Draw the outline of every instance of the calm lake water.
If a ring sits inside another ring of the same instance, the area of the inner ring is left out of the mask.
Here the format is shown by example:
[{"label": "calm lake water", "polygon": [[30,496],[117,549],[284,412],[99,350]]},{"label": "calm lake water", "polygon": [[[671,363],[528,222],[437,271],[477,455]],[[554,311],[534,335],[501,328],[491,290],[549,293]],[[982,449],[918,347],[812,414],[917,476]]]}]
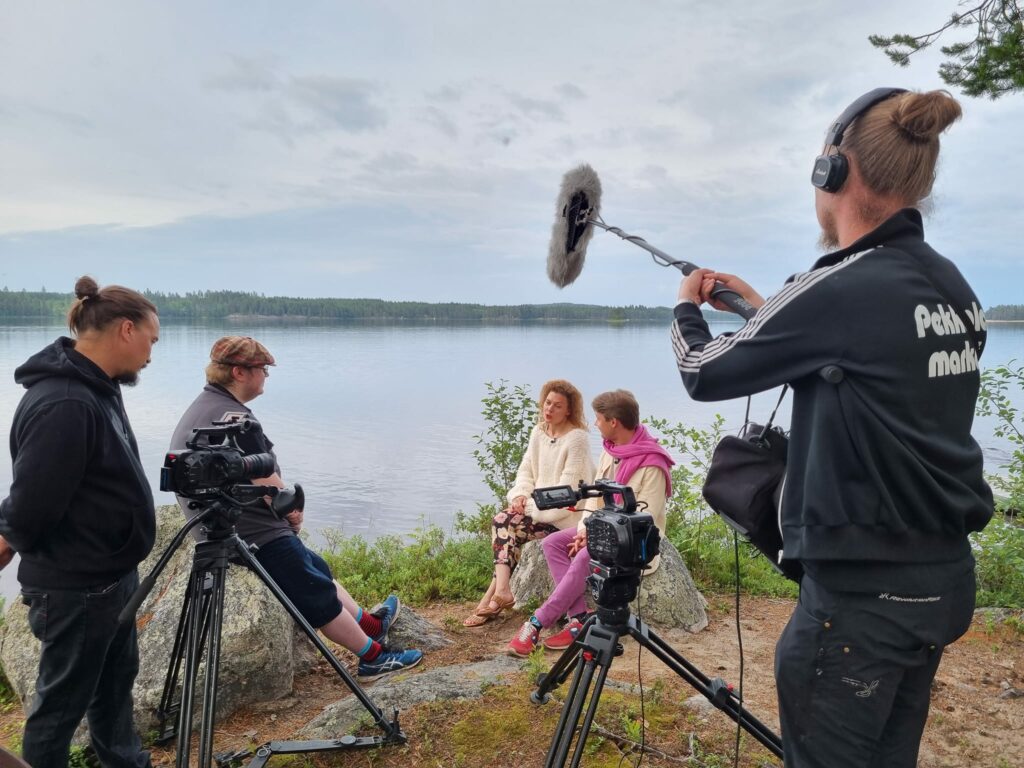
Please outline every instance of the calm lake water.
[{"label": "calm lake water", "polygon": [[[385,533],[406,533],[427,522],[449,529],[457,510],[474,511],[476,503],[489,501],[489,493],[479,476],[472,453],[485,426],[480,411],[487,381],[529,384],[534,395],[545,380],[566,377],[580,388],[587,401],[601,391],[622,387],[635,392],[643,415],[706,426],[720,412],[731,430],[742,424],[745,400],[706,404],[691,402],[679,382],[666,326],[391,326],[335,325],[302,326],[164,325],[150,365],[137,387],[125,390],[128,411],[158,504],[173,503],[173,496],[158,491],[159,471],[176,421],[204,384],[203,370],[213,340],[230,333],[252,334],[266,344],[277,359],[263,395],[250,404],[275,444],[286,480],[302,482],[307,493],[306,526],[314,532],[330,527],[372,538]],[[15,408],[24,390],[13,382],[13,369],[65,331],[58,325],[0,325],[0,433],[6,440]],[[983,364],[991,366],[1024,357],[1024,325],[1003,325],[991,327]],[[974,431],[993,470],[1008,454],[1007,446],[992,437],[992,422],[977,421]],[[12,475],[9,450],[0,451],[0,495],[5,495]],[[752,412],[763,420],[770,411],[778,392],[756,396]],[[16,592],[13,563],[0,575],[0,594]],[[600,448],[596,430],[590,430],[594,456]],[[734,326],[720,325],[716,333]]]}]

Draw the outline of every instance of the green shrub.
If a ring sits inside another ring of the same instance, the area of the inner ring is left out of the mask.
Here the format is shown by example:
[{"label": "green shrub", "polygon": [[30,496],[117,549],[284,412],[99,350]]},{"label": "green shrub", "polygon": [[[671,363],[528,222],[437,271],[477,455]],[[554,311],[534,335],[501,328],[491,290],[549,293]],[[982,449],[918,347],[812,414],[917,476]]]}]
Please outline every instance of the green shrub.
[{"label": "green shrub", "polygon": [[1018,366],[1014,359],[1006,364],[985,370],[982,374],[977,410],[978,415],[996,417],[997,423],[994,432],[994,436],[1008,441],[1012,446],[1009,460],[998,467],[1005,473],[988,476],[993,489],[1004,497],[999,506],[1020,513],[1024,508],[1024,426],[1021,422],[1019,410],[1014,406],[1007,392],[1013,387],[1019,392],[1024,391],[1024,366]]},{"label": "green shrub", "polygon": [[496,385],[490,382],[485,383],[487,394],[481,401],[483,405],[482,414],[487,426],[483,433],[473,436],[479,447],[472,452],[484,480],[493,495],[493,501],[478,503],[476,513],[467,514],[460,511],[456,516],[456,530],[471,533],[490,534],[491,520],[497,512],[505,507],[507,490],[512,487],[520,464],[527,448],[530,434],[537,421],[538,407],[527,386],[519,385],[511,386],[503,379]]},{"label": "green shrub", "polygon": [[369,606],[390,593],[400,594],[403,600],[411,604],[422,604],[439,600],[459,601],[477,598],[489,583],[492,572],[492,555],[489,544],[479,537],[461,538],[448,537],[437,526],[428,526],[406,537],[393,535],[381,537],[371,544],[361,537],[346,537],[336,531],[324,532],[329,546],[322,554],[335,576],[360,604]]},{"label": "green shrub", "polygon": [[977,607],[1003,607],[1017,610],[1024,609],[1024,527],[1008,518],[997,515],[982,531],[974,533],[970,537],[977,562]]}]

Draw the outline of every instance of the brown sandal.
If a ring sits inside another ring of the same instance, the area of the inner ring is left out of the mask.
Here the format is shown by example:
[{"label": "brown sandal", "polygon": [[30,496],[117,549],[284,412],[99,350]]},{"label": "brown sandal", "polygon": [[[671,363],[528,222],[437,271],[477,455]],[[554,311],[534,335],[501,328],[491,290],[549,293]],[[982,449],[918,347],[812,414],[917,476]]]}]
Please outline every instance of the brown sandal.
[{"label": "brown sandal", "polygon": [[514,597],[506,599],[493,597],[486,608],[477,610],[476,615],[490,619],[498,617],[507,609],[513,608],[515,601]]},{"label": "brown sandal", "polygon": [[481,627],[490,621],[493,617],[489,615],[482,615],[478,613],[473,613],[462,622],[464,627],[469,628],[476,628]]}]

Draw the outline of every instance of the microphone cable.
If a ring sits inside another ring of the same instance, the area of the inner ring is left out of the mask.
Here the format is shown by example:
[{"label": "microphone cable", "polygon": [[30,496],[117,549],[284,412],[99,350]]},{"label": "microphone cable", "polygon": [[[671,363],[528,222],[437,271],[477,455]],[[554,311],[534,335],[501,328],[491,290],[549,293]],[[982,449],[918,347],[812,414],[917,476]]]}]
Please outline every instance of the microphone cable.
[{"label": "microphone cable", "polygon": [[740,570],[739,541],[737,532],[733,529],[735,581],[735,621],[739,654],[739,673],[738,688],[739,716],[737,723],[734,756],[734,768],[738,768],[739,764],[742,728],[741,723],[744,711],[743,707],[744,655],[742,633],[740,618]]},{"label": "microphone cable", "polygon": [[[643,646],[637,642],[638,653],[637,658],[637,666],[638,684],[640,695],[640,741],[639,758],[632,768],[640,768],[645,754],[646,732],[645,702],[641,662]],[[642,623],[640,611],[640,598],[644,577],[644,569],[640,571],[637,592],[637,610],[636,618],[638,623]],[[645,501],[638,501],[637,506],[637,512],[647,509],[648,505]],[[620,768],[628,753],[623,752],[617,767]]]}]

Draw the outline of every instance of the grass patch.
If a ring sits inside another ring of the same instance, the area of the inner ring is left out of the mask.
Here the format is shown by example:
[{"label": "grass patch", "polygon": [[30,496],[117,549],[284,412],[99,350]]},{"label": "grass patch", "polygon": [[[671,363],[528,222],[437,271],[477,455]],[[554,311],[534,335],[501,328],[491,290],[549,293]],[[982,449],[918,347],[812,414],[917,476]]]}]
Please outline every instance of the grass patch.
[{"label": "grass patch", "polygon": [[371,543],[360,537],[346,537],[336,531],[324,532],[329,547],[321,553],[339,582],[362,604],[371,604],[389,593],[398,593],[408,604],[419,605],[441,600],[460,601],[478,598],[488,585],[492,574],[492,553],[489,542],[480,537],[455,538],[447,535],[437,526],[427,526],[408,536],[384,536]]},{"label": "grass patch", "polygon": [[[693,520],[677,515],[669,518],[667,536],[679,551],[699,590],[713,592],[734,589],[736,562],[733,532],[717,515],[706,515]],[[796,584],[780,575],[752,545],[739,540],[739,562],[742,592],[749,595],[796,598],[799,589]]]}]

